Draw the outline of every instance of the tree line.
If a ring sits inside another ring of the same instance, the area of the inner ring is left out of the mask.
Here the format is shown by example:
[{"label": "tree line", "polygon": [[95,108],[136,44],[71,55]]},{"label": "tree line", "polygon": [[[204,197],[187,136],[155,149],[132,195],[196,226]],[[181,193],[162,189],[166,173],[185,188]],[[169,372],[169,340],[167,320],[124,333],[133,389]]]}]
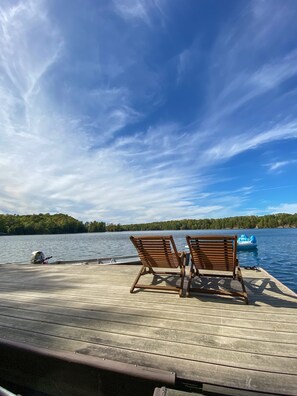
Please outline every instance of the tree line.
[{"label": "tree line", "polygon": [[78,233],[105,231],[105,223],[96,221],[84,223],[68,215],[62,214],[56,214],[52,215],[48,214],[18,215],[0,214],[0,234],[17,235],[51,234]]},{"label": "tree line", "polygon": [[138,224],[132,224],[124,225],[111,223],[107,224],[102,221],[93,221],[84,223],[66,214],[56,214],[52,215],[48,214],[18,215],[0,214],[0,234],[13,235],[55,234],[74,233],[128,231],[185,230],[236,229],[275,228],[297,228],[297,213],[293,214],[282,213],[262,216],[239,216],[215,219],[192,219],[176,220]]},{"label": "tree line", "polygon": [[133,224],[122,226],[121,225],[122,231],[140,231],[163,230],[205,230],[236,229],[274,228],[297,228],[297,213],[293,214],[280,213],[278,214],[259,216],[238,216],[214,219],[192,219],[174,220],[162,222],[158,222],[138,224]]}]

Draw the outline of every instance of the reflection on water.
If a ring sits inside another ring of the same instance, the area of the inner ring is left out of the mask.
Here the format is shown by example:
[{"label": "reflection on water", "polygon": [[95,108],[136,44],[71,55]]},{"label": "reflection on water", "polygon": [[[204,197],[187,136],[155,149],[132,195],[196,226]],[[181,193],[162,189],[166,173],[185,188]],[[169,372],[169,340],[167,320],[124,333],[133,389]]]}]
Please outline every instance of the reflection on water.
[{"label": "reflection on water", "polygon": [[254,249],[254,250],[247,251],[249,250],[243,251],[239,250],[237,256],[241,266],[244,267],[244,266],[253,267],[255,266],[256,267],[260,266],[260,258],[258,253],[258,249]]},{"label": "reflection on water", "polygon": [[[53,256],[53,260],[85,259],[93,258],[132,255],[136,254],[135,249],[129,239],[131,232],[113,233],[72,234],[58,235],[16,236],[0,236],[0,263],[14,262],[25,263],[29,263],[32,251],[39,250],[43,251],[46,256]],[[262,267],[297,293],[297,229],[259,229],[257,230],[223,230],[215,231],[211,230],[197,231],[166,231],[144,232],[134,232],[133,234],[167,235],[172,234],[175,240],[178,250],[185,250],[185,239],[186,235],[209,235],[214,234],[239,235],[243,233],[256,236],[258,244],[258,249],[254,251],[239,251],[238,256],[241,266],[258,266]]]}]

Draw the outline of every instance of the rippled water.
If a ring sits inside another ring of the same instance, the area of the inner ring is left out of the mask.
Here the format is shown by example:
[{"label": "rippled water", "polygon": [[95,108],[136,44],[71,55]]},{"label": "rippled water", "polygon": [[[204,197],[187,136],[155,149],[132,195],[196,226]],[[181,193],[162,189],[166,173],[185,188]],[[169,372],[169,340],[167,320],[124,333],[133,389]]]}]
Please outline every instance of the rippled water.
[{"label": "rippled water", "polygon": [[[0,236],[0,263],[8,263],[12,262],[29,263],[32,251],[39,250],[43,251],[46,256],[53,256],[53,260],[83,259],[105,257],[132,255],[136,254],[135,250],[129,239],[131,232],[123,232],[119,233],[104,233],[24,236]],[[133,235],[140,234],[173,235],[178,249],[184,250],[186,235],[205,234],[237,234],[238,236],[243,233],[256,235],[258,243],[258,248],[256,252],[241,251],[237,253],[241,266],[252,266],[257,265],[262,267],[297,293],[297,229],[260,229],[262,230],[192,231],[167,231],[145,232],[133,233]]]}]

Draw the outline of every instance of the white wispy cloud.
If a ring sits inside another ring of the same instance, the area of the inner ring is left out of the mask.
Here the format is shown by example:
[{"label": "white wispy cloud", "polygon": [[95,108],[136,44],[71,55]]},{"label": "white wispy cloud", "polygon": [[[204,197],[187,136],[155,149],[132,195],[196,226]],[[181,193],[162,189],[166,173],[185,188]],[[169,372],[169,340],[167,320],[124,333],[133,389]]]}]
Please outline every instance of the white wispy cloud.
[{"label": "white wispy cloud", "polygon": [[187,72],[187,70],[193,60],[193,54],[194,50],[195,49],[191,48],[189,49],[185,49],[178,55],[177,60],[177,84],[180,84],[182,81],[184,76]]},{"label": "white wispy cloud", "polygon": [[251,84],[255,86],[259,93],[263,93],[264,91],[269,90],[274,88],[297,73],[297,67],[296,63],[297,59],[297,50],[293,50],[287,55],[285,57],[264,66],[258,70],[251,76],[250,80]]},{"label": "white wispy cloud", "polygon": [[[252,1],[246,3],[236,22],[231,25],[224,25],[219,34],[212,51],[209,64],[210,75],[208,91],[208,110],[204,122],[204,126],[210,129],[215,129],[217,125],[230,119],[239,112],[250,106],[279,87],[285,82],[297,74],[297,54],[296,47],[289,46],[285,51],[285,41],[290,41],[290,36],[287,35],[288,27],[293,25],[293,13],[291,7],[295,8],[292,2],[275,1],[273,5],[268,1]],[[273,94],[266,99],[272,102],[282,93],[280,91],[277,95]],[[256,113],[258,109],[254,108]]]},{"label": "white wispy cloud", "polygon": [[297,160],[288,160],[284,161],[279,161],[267,164],[266,165],[269,169],[269,171],[278,171],[282,168],[287,166],[292,165],[297,163]]},{"label": "white wispy cloud", "polygon": [[114,9],[121,17],[127,20],[140,20],[146,24],[151,27],[153,24],[153,19],[157,16],[160,23],[164,18],[164,14],[162,6],[162,2],[159,0],[113,0]]},{"label": "white wispy cloud", "polygon": [[[162,31],[166,19],[164,2],[159,1],[137,0],[114,1],[108,11],[128,22],[123,32],[115,23],[98,16],[98,48],[92,48],[83,60],[74,56],[70,49],[71,32],[66,35],[64,26],[59,26],[57,19],[52,18],[46,2],[29,0],[0,6],[0,71],[0,130],[0,213],[64,212],[83,220],[101,219],[105,221],[125,223],[196,217],[220,217],[236,214],[248,200],[255,188],[250,186],[213,191],[217,180],[215,167],[240,154],[262,147],[271,142],[297,138],[297,121],[292,114],[286,114],[280,119],[263,119],[260,126],[256,123],[239,125],[234,117],[238,111],[254,100],[272,91],[297,73],[297,52],[292,50],[255,64],[242,67],[243,60],[238,58],[249,34],[255,25],[268,16],[264,6],[254,10],[254,20],[243,23],[244,28],[230,29],[227,25],[224,36],[219,38],[214,48],[209,75],[212,81],[206,89],[208,101],[198,120],[177,121],[174,114],[167,115],[163,109],[169,99],[164,92],[168,80],[166,74],[170,59],[166,59],[162,65],[151,67],[148,53],[139,25],[153,27],[156,22]],[[197,37],[193,44],[172,55],[176,73],[173,85],[181,89],[186,74],[197,66],[197,60],[202,54]],[[295,162],[290,159],[269,164],[270,170],[280,169]],[[214,73],[216,56],[220,56],[222,75]],[[266,30],[261,33],[261,46],[269,37]],[[269,29],[273,31],[279,18],[269,22]],[[132,33],[132,21],[141,22]],[[138,32],[142,40],[130,41]],[[85,76],[92,76],[90,82]]]},{"label": "white wispy cloud", "polygon": [[115,0],[114,3],[115,9],[119,12],[122,17],[130,19],[131,18],[137,18],[141,19],[147,23],[149,23],[149,18],[146,3],[146,1],[140,0],[134,1],[136,0],[117,1]]},{"label": "white wispy cloud", "polygon": [[277,125],[269,130],[258,131],[250,130],[246,134],[235,135],[230,138],[223,139],[217,144],[205,151],[205,156],[206,160],[220,160],[234,157],[234,156],[239,154],[248,150],[254,149],[264,144],[274,141],[297,138],[297,120],[292,122],[281,125]]},{"label": "white wispy cloud", "polygon": [[297,213],[297,203],[283,203],[277,206],[270,206],[267,208],[267,212],[276,214],[277,213],[288,213],[293,214]]},{"label": "white wispy cloud", "polygon": [[[43,10],[42,2],[31,1],[21,2],[11,8],[5,10],[1,8],[0,15],[0,25],[3,34],[0,36],[1,48],[1,66],[3,71],[6,75],[6,84],[10,84],[13,92],[21,97],[26,102],[35,89],[38,89],[37,85],[42,76],[56,59],[63,43],[59,38],[58,33],[50,24]],[[45,48],[44,44],[46,41],[48,45]]]}]

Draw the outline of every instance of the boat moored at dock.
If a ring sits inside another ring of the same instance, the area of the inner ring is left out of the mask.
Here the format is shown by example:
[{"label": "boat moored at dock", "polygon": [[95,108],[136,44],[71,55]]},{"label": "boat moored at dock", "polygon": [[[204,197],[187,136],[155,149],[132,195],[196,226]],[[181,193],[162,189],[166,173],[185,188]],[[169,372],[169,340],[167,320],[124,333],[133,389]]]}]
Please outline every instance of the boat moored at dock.
[{"label": "boat moored at dock", "polygon": [[85,264],[83,265],[90,264],[140,264],[140,260],[137,255],[123,256],[113,256],[109,257],[91,258],[79,259],[59,260],[48,262],[54,256],[46,257],[42,251],[33,251],[31,259],[31,264],[48,264],[52,265],[59,264]]}]

